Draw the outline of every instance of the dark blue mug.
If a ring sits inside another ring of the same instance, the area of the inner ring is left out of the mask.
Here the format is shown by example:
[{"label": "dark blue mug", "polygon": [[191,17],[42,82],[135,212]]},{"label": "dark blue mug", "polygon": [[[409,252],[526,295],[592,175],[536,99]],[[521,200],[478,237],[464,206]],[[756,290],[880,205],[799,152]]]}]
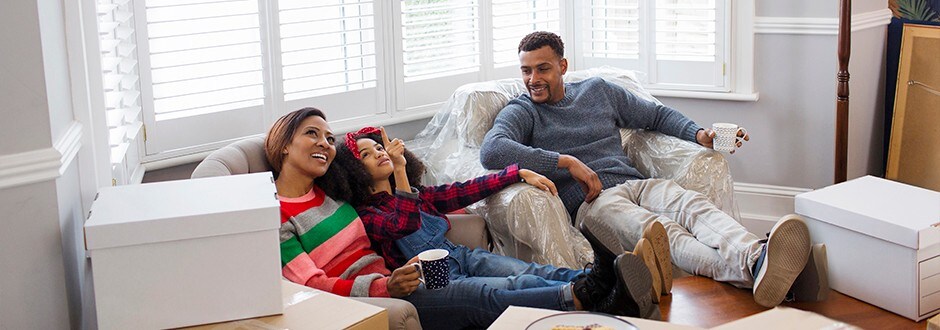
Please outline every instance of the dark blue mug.
[{"label": "dark blue mug", "polygon": [[444,288],[449,284],[449,268],[448,259],[449,251],[442,249],[432,249],[421,252],[418,256],[420,262],[412,264],[420,272],[420,281],[425,284],[425,288],[433,290]]}]

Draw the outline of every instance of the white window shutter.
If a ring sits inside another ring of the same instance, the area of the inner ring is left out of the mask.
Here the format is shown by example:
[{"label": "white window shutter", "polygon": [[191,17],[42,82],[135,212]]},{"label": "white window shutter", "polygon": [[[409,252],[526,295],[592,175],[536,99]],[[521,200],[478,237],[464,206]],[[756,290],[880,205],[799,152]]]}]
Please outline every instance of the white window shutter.
[{"label": "white window shutter", "polygon": [[376,45],[376,23],[374,3],[370,0],[333,0],[329,1],[279,0],[278,5],[278,21],[277,38],[279,42],[273,51],[279,55],[275,57],[279,67],[281,96],[284,102],[277,115],[308,106],[314,106],[326,112],[330,121],[335,124],[384,112],[383,99],[378,91],[382,83],[382,76],[377,68],[382,56]]},{"label": "white window shutter", "polygon": [[646,19],[641,8],[641,0],[587,0],[583,6],[582,19],[578,28],[582,43],[583,54],[582,59],[584,67],[594,67],[609,65],[637,71],[647,71],[643,64],[646,56],[641,50],[641,46],[645,38],[645,29],[640,28]]},{"label": "white window shutter", "polygon": [[[146,10],[137,12],[145,15],[146,44],[140,46],[145,56],[141,60],[145,73],[141,78],[145,104],[152,104],[152,111],[147,112],[153,124],[148,126],[148,153],[152,154],[243,137],[261,132],[264,128],[262,112],[265,101],[264,72],[259,2],[255,0],[208,1],[202,0],[145,0]],[[213,126],[220,129],[205,129]]]},{"label": "white window shutter", "polygon": [[728,87],[722,68],[725,60],[725,21],[722,16],[726,12],[723,0],[655,0],[654,51],[651,82],[660,88],[678,88],[689,89],[699,87],[705,90],[717,89],[727,91]]},{"label": "white window shutter", "polygon": [[493,0],[492,4],[493,68],[496,69],[494,76],[487,79],[520,77],[518,50],[519,43],[523,37],[534,31],[548,31],[561,35],[561,13],[558,0]]},{"label": "white window shutter", "polygon": [[408,110],[417,107],[443,102],[450,93],[462,84],[478,80],[481,69],[480,25],[479,2],[475,0],[468,1],[464,0],[401,0],[400,5],[400,22],[401,44],[400,65],[402,72],[399,83],[404,86],[399,101],[399,109]]},{"label": "white window shutter", "polygon": [[729,82],[724,67],[728,52],[728,24],[724,16],[728,13],[729,0],[586,0],[584,17],[591,17],[578,24],[576,33],[583,38],[581,59],[585,68],[608,65],[639,71],[646,74],[647,87],[658,89],[672,89],[714,91],[729,91]]},{"label": "white window shutter", "polygon": [[142,125],[139,79],[139,68],[136,54],[135,27],[133,2],[129,0],[98,0],[96,4],[100,48],[101,56],[106,120],[109,132],[110,159],[113,184],[127,184],[136,176],[141,176],[139,152],[141,147]]}]

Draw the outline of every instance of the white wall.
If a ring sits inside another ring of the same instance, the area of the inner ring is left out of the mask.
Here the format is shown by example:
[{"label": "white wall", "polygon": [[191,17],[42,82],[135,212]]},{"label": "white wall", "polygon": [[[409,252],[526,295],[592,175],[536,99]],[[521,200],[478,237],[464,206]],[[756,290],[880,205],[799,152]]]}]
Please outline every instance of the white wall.
[{"label": "white wall", "polygon": [[83,267],[84,262],[81,238],[82,213],[78,166],[74,156],[80,148],[81,126],[74,122],[62,0],[40,0],[36,1],[0,1],[0,57],[0,109],[3,119],[0,125],[0,191],[0,277],[0,329],[56,329],[79,328],[81,323]]},{"label": "white wall", "polygon": [[796,187],[817,187],[831,181],[833,140],[830,132],[833,127],[835,90],[835,46],[828,36],[759,35],[755,39],[756,55],[756,84],[761,98],[756,102],[705,101],[701,100],[662,98],[662,102],[683,112],[702,126],[710,126],[711,122],[726,121],[735,122],[747,128],[752,139],[733,155],[726,157],[732,166],[732,172],[736,181],[743,182]]},{"label": "white wall", "polygon": [[48,93],[47,97],[51,134],[54,141],[62,136],[70,125],[73,118],[72,114],[68,59],[66,48],[64,12],[62,0],[37,0],[40,23],[40,35],[43,51],[42,58],[44,75]]},{"label": "white wall", "polygon": [[[837,0],[826,1],[812,0],[791,0],[787,1],[769,0],[756,0],[756,12],[757,16],[782,17],[836,17],[832,14],[838,11],[839,1]],[[883,1],[887,4],[887,0]]]},{"label": "white wall", "polygon": [[[815,189],[830,185],[833,179],[836,75],[838,70],[836,51],[837,39],[833,29],[831,34],[820,35],[798,30],[792,33],[774,32],[758,33],[755,37],[756,84],[761,98],[756,102],[737,102],[663,98],[663,102],[682,111],[704,126],[716,121],[735,121],[748,128],[752,139],[743,149],[728,158],[736,181],[758,184]],[[853,31],[850,65],[850,128],[848,174],[849,179],[868,174],[878,174],[883,170],[880,164],[882,155],[881,138],[885,25]],[[838,6],[836,1],[825,2],[835,5],[823,5],[816,1],[784,2],[758,1],[757,12],[775,18],[802,12],[809,16],[796,16],[805,24],[819,21],[817,17],[837,18]],[[887,2],[882,0],[855,1],[853,9],[856,15],[887,8]]]},{"label": "white wall", "polygon": [[3,110],[3,119],[0,123],[0,141],[4,141],[0,146],[0,155],[10,154],[34,150],[50,146],[52,142],[49,127],[48,111],[44,78],[42,74],[43,65],[36,3],[31,1],[0,1],[0,44],[4,45],[0,50],[0,107]]},{"label": "white wall", "polygon": [[849,68],[850,76],[850,96],[848,174],[850,178],[870,174],[878,176],[883,175],[885,168],[883,157],[886,151],[883,146],[884,129],[885,61],[885,41],[887,37],[887,30],[879,27],[855,32],[852,36],[852,50]]}]

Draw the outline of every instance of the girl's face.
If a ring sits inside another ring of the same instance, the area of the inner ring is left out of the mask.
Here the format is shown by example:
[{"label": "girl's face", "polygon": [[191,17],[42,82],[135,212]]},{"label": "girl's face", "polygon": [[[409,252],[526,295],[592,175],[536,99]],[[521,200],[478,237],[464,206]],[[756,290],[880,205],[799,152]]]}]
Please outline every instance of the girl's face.
[{"label": "girl's face", "polygon": [[369,138],[362,138],[355,141],[359,149],[362,163],[367,172],[371,175],[373,181],[383,180],[387,180],[394,171],[394,167],[387,153],[382,145]]},{"label": "girl's face", "polygon": [[292,167],[316,179],[325,174],[336,153],[334,136],[327,123],[324,119],[318,116],[311,116],[304,119],[295,131],[290,143],[282,152],[285,154],[283,168]]}]

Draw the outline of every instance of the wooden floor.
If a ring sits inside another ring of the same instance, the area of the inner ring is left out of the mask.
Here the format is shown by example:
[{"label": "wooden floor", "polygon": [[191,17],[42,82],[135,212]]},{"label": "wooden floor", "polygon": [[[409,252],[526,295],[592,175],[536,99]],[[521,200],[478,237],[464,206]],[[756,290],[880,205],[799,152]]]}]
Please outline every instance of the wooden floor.
[{"label": "wooden floor", "polygon": [[[754,302],[750,290],[738,289],[728,284],[697,276],[690,276],[675,279],[672,294],[661,298],[660,307],[663,314],[663,319],[671,323],[690,325],[707,328],[719,325],[767,310]],[[926,329],[926,320],[918,323],[858,300],[834,291],[830,291],[828,299],[822,302],[785,303],[781,305],[814,312],[864,329]]]}]

